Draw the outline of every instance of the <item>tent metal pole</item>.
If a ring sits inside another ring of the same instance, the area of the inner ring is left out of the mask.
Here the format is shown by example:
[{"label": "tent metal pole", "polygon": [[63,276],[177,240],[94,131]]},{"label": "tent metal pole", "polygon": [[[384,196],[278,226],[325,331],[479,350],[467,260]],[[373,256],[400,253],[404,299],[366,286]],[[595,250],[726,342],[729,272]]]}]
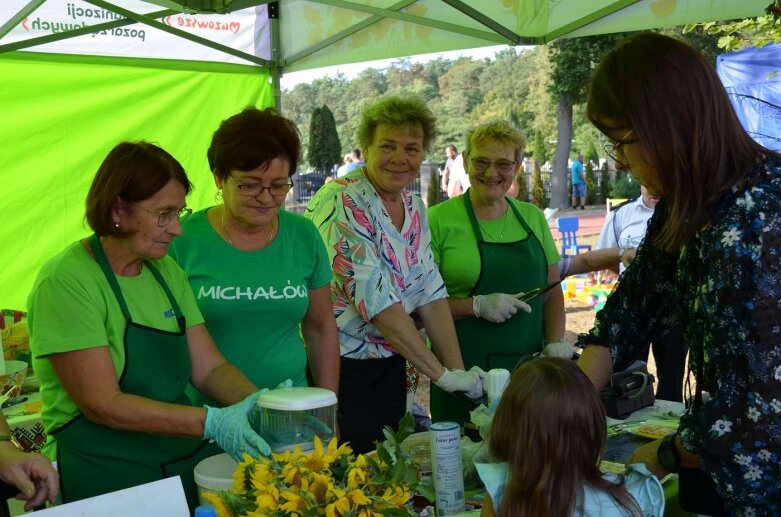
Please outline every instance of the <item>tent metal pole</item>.
[{"label": "tent metal pole", "polygon": [[[66,31],[60,33],[23,40],[3,45],[0,45],[0,54],[4,53],[33,47],[101,31],[108,30],[136,23],[136,20],[125,19],[117,20]],[[163,10],[147,14],[149,18],[157,18],[180,13],[179,11]]]},{"label": "tent metal pole", "polygon": [[282,102],[280,82],[280,75],[282,74],[280,41],[279,28],[279,6],[278,2],[270,2],[267,6],[271,43],[271,57],[272,65],[270,68],[272,84],[276,110],[282,114]]},{"label": "tent metal pole", "polygon": [[83,0],[86,2],[108,10],[116,12],[135,21],[190,41],[239,58],[263,67],[268,67],[272,65],[269,61],[227,46],[209,40],[181,30],[149,18],[147,16],[136,13],[102,0]]},{"label": "tent metal pole", "polygon": [[619,11],[640,1],[641,0],[617,0],[611,4],[595,11],[569,24],[563,26],[549,33],[544,36],[544,43],[554,40],[578,29]]},{"label": "tent metal pole", "polygon": [[507,41],[505,42],[512,45],[527,44],[532,44],[535,42],[528,38],[523,38],[513,31],[460,0],[441,0],[446,4],[450,6],[485,26],[494,32],[503,36]]},{"label": "tent metal pole", "polygon": [[28,4],[23,7],[4,24],[0,28],[0,40],[5,36],[25,18],[39,7],[45,0],[31,0]]}]

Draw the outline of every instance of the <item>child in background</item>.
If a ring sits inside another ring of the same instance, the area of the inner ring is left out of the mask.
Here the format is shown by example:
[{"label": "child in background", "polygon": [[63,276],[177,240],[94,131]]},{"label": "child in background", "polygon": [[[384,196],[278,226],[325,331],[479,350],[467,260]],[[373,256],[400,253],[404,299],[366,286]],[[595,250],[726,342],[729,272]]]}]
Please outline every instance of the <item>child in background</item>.
[{"label": "child in background", "polygon": [[599,467],[606,445],[606,417],[599,396],[591,382],[573,361],[554,358],[542,358],[525,363],[513,375],[503,395],[492,424],[488,442],[490,454],[498,463],[475,465],[488,491],[481,517],[568,516],[662,516],[664,511],[664,494],[660,482],[642,465],[631,465],[624,476],[600,473]]}]

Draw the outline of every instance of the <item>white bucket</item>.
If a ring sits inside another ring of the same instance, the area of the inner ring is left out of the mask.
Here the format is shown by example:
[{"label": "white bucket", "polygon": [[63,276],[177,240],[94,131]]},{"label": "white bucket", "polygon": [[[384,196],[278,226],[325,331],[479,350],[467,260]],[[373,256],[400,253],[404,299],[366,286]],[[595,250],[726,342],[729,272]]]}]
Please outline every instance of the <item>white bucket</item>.
[{"label": "white bucket", "polygon": [[229,454],[225,453],[204,459],[197,464],[194,470],[194,480],[198,488],[199,505],[210,504],[202,495],[207,492],[214,493],[223,490],[230,490],[233,484],[233,473],[238,465],[236,461],[231,458]]}]

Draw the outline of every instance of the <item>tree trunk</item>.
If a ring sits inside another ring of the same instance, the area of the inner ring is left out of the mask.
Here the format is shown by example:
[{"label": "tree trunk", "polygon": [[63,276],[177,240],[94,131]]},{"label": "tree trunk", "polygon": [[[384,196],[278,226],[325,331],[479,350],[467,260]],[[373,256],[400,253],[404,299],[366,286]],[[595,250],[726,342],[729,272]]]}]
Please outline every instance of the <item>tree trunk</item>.
[{"label": "tree trunk", "polygon": [[567,97],[563,95],[559,95],[557,114],[557,142],[551,181],[551,197],[550,204],[551,208],[563,208],[570,205],[568,187],[568,158],[571,150],[573,113],[571,100]]}]

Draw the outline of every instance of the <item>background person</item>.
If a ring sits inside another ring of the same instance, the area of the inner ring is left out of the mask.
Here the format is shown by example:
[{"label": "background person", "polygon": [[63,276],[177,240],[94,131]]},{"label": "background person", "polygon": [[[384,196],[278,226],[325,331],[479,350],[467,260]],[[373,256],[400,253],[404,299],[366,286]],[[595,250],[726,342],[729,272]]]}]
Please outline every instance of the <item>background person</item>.
[{"label": "background person", "polygon": [[600,473],[599,466],[605,450],[607,433],[606,416],[599,395],[589,380],[572,361],[555,358],[542,358],[525,363],[515,372],[502,396],[489,432],[488,443],[490,454],[501,463],[475,465],[486,487],[487,495],[480,517],[509,517],[555,515],[619,515],[624,516],[663,515],[665,503],[664,492],[660,482],[642,464],[629,466],[625,477]]},{"label": "background person", "polygon": [[363,161],[360,148],[353,148],[350,154],[351,161],[346,167],[346,173],[349,173],[366,165],[364,161]]},{"label": "background person", "polygon": [[336,176],[337,178],[342,177],[348,173],[348,167],[352,162],[352,157],[351,153],[346,153],[343,158],[343,164],[337,169]]},{"label": "background person", "polygon": [[578,206],[576,202],[580,201],[580,208],[584,210],[587,194],[587,187],[583,162],[584,158],[582,154],[578,154],[575,160],[572,161],[571,168],[572,196],[572,208],[577,210]]},{"label": "background person", "polygon": [[[781,287],[778,261],[781,234],[781,157],[757,144],[743,129],[713,68],[697,51],[677,40],[652,33],[642,33],[626,39],[604,57],[594,75],[587,105],[587,116],[613,143],[618,162],[627,167],[651,195],[661,197],[637,255],[596,317],[595,327],[579,341],[585,348],[579,362],[598,388],[603,387],[612,371],[625,369],[646,342],[653,342],[664,327],[680,323],[689,350],[689,369],[697,377],[692,400],[676,434],[637,449],[633,461],[642,461],[659,476],[680,468],[680,497],[693,496],[700,505],[719,500],[715,492],[709,494],[703,486],[714,481],[728,513],[774,515],[781,513],[781,450],[781,348],[777,326]],[[683,508],[713,515],[724,508]],[[694,490],[688,480],[698,478],[701,486]]]},{"label": "background person", "polygon": [[[270,389],[289,378],[295,386],[307,386],[306,368],[310,366],[315,386],[338,392],[339,354],[336,325],[331,307],[330,284],[332,273],[325,248],[314,225],[301,215],[280,209],[292,184],[291,178],[297,167],[301,147],[298,131],[294,124],[271,109],[260,110],[250,107],[222,122],[212,137],[207,156],[221,203],[193,214],[182,221],[183,235],[174,242],[169,251],[186,273],[209,331],[221,352],[257,386]],[[199,405],[209,400],[191,386],[187,394]]]},{"label": "background person", "polygon": [[[358,128],[358,139],[365,152],[367,165],[320,189],[307,208],[307,216],[313,220],[325,242],[333,268],[332,292],[341,348],[341,372],[339,398],[339,423],[342,435],[359,453],[373,449],[373,440],[383,440],[382,426],[389,425],[395,428],[406,409],[405,359],[447,392],[460,391],[473,398],[483,396],[480,372],[464,372],[455,331],[447,304],[445,286],[431,254],[431,238],[424,204],[420,198],[404,190],[417,176],[425,154],[435,134],[435,119],[423,101],[414,97],[383,97],[364,109]],[[433,346],[433,352],[428,349],[410,316],[413,311],[422,322]]]},{"label": "background person", "polygon": [[[465,194],[436,205],[429,210],[433,253],[450,295],[448,302],[454,320],[465,368],[477,366],[485,370],[504,368],[512,371],[521,358],[541,351],[548,344],[547,352],[571,357],[573,349],[568,343],[562,343],[565,329],[563,291],[558,288],[531,300],[528,305],[513,296],[560,280],[558,268],[559,253],[543,213],[536,206],[505,196],[520,166],[519,161],[525,142],[523,136],[506,122],[496,120],[469,130],[463,155],[472,186]],[[431,398],[432,420],[464,422],[469,404],[432,387]]]},{"label": "background person", "polygon": [[455,159],[459,154],[455,145],[451,144],[445,148],[445,152],[447,159],[444,166],[440,180],[441,180],[441,190],[446,193],[447,193],[451,169]]},{"label": "background person", "polygon": [[12,434],[4,415],[0,412],[0,481],[12,486],[19,490],[16,499],[25,500],[24,510],[29,512],[48,501],[54,504],[59,490],[59,478],[57,472],[47,458],[37,453],[28,453],[20,450],[12,440]]},{"label": "background person", "polygon": [[470,187],[469,178],[464,166],[464,159],[463,154],[458,154],[454,159],[451,165],[448,181],[447,192],[448,198],[452,198],[462,194]]},{"label": "background person", "polygon": [[[177,475],[181,477],[189,505],[196,506],[198,498],[192,476],[195,465],[203,458],[220,453],[220,447],[237,459],[245,452],[255,455],[270,453],[268,446],[252,429],[247,418],[257,399],[257,387],[224,359],[212,342],[183,271],[166,253],[172,239],[181,234],[179,216],[187,211],[184,200],[191,186],[180,164],[163,149],[145,142],[121,142],[110,152],[99,168],[86,199],[86,219],[95,234],[71,245],[43,265],[28,300],[28,320],[34,369],[41,382],[42,416],[47,435],[44,452],[58,463],[63,503],[73,501]],[[193,407],[184,391],[188,381],[227,408]]]}]

